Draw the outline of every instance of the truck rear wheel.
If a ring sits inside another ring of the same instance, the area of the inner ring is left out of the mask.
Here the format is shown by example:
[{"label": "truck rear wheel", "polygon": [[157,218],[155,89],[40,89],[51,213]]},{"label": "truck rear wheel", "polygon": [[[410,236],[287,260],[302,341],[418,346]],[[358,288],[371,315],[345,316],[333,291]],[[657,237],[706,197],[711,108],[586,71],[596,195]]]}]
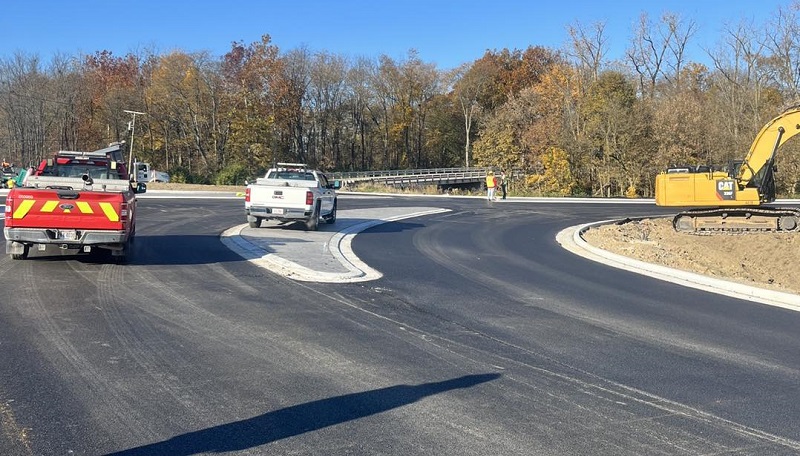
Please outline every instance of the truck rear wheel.
[{"label": "truck rear wheel", "polygon": [[251,228],[256,228],[260,227],[262,220],[261,218],[255,217],[253,220],[249,219],[248,220],[248,226]]},{"label": "truck rear wheel", "polygon": [[308,231],[317,231],[320,215],[320,204],[321,203],[317,202],[314,208],[314,210],[310,218],[306,222],[306,227]]},{"label": "truck rear wheel", "polygon": [[335,199],[334,202],[332,209],[330,213],[325,219],[328,224],[332,224],[335,223],[337,216],[337,202]]},{"label": "truck rear wheel", "polygon": [[112,250],[111,253],[112,261],[117,264],[123,264],[127,263],[131,254],[132,244],[133,240],[130,236],[120,250]]}]

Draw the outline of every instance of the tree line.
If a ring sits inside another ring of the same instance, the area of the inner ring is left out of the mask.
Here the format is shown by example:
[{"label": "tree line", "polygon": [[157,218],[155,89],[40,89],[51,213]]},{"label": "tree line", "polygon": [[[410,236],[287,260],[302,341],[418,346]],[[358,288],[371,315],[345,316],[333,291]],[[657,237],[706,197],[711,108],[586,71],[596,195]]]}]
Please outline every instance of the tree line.
[{"label": "tree line", "polygon": [[[229,51],[219,58],[202,51],[114,55],[106,50],[79,56],[55,55],[46,63],[37,55],[18,53],[0,60],[0,155],[19,165],[34,163],[58,150],[95,150],[115,141],[134,139],[133,155],[184,182],[238,184],[261,173],[276,161],[302,162],[329,171],[488,166],[515,171],[517,190],[542,195],[653,196],[654,175],[673,165],[723,164],[744,157],[761,126],[800,99],[800,0],[780,8],[763,24],[743,23],[726,26],[713,49],[705,49],[708,64],[687,57],[699,26],[692,20],[668,12],[655,20],[642,13],[621,58],[610,60],[605,22],[568,25],[569,42],[562,50],[533,45],[525,49],[487,50],[481,58],[448,71],[421,60],[412,48],[404,58],[350,58],[300,47],[283,52],[265,35],[254,43],[233,42]],[[800,147],[788,143],[778,155],[777,183],[780,195],[796,194],[800,188]]]}]

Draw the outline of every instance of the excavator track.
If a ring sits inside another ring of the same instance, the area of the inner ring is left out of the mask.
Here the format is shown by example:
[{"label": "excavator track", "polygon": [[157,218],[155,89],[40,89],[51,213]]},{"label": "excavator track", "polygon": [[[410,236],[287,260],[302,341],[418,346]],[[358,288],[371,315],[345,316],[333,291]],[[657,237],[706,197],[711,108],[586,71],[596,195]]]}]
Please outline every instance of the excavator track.
[{"label": "excavator track", "polygon": [[673,228],[678,232],[697,234],[738,234],[754,232],[800,232],[800,209],[783,207],[721,207],[706,209],[691,209],[677,214],[673,219]]}]

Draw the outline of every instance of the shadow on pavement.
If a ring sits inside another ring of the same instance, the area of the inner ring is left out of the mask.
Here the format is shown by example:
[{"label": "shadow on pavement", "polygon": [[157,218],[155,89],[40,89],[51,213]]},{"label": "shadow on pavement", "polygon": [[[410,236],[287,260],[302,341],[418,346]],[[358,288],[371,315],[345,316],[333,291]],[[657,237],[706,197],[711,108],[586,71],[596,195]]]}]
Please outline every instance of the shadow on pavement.
[{"label": "shadow on pavement", "polygon": [[500,378],[500,374],[491,373],[464,376],[444,381],[412,385],[400,385],[309,402],[270,412],[254,417],[176,436],[168,440],[113,453],[118,456],[171,455],[192,455],[202,453],[219,453],[245,450],[297,435],[384,412],[416,402],[426,397],[457,389],[468,388]]}]

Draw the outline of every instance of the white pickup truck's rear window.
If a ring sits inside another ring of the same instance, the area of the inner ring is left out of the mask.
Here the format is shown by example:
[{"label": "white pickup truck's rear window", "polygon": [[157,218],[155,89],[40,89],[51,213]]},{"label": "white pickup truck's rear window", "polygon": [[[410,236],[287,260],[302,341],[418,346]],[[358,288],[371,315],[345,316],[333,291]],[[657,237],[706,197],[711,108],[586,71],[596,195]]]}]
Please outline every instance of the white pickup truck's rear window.
[{"label": "white pickup truck's rear window", "polygon": [[300,171],[277,171],[274,176],[270,176],[268,177],[278,179],[299,180],[303,180],[314,181],[315,179],[313,173]]}]

